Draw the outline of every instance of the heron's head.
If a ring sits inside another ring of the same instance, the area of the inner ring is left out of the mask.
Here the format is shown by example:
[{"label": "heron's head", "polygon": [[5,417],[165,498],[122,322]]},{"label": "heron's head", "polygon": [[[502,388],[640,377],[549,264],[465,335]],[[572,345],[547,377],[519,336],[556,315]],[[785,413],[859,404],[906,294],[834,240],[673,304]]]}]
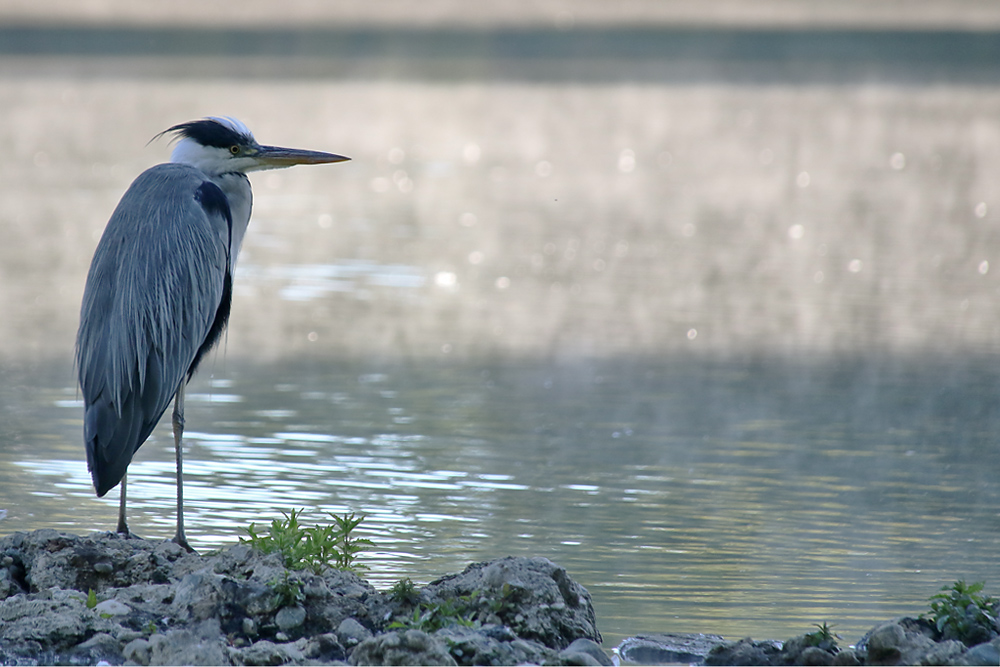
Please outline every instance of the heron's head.
[{"label": "heron's head", "polygon": [[260,145],[242,122],[228,117],[210,117],[173,126],[161,134],[172,133],[178,140],[171,157],[172,162],[190,164],[211,175],[288,167],[299,164],[319,164],[346,161],[350,158],[330,153]]}]

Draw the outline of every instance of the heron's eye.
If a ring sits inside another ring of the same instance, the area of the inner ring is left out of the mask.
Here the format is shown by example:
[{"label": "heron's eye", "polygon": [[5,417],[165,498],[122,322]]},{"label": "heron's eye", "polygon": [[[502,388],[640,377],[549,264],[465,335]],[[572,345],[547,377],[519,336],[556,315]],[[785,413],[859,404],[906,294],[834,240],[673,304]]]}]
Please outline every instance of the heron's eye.
[{"label": "heron's eye", "polygon": [[230,147],[230,153],[234,155],[238,155],[241,151],[241,147],[238,145],[234,145]]}]

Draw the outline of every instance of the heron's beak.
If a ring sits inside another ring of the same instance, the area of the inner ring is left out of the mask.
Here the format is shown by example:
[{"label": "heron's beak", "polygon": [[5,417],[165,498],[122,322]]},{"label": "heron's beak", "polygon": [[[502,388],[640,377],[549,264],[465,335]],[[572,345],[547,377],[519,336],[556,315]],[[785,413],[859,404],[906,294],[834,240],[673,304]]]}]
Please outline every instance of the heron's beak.
[{"label": "heron's beak", "polygon": [[258,169],[279,168],[303,164],[320,164],[340,162],[350,160],[350,158],[335,154],[317,151],[296,149],[268,146],[261,146],[254,158],[258,164]]}]

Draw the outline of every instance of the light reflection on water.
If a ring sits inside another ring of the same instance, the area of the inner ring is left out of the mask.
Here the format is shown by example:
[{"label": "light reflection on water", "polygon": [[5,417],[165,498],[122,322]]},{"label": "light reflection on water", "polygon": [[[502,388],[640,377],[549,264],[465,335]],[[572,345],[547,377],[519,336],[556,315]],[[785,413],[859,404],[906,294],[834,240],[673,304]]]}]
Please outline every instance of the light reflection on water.
[{"label": "light reflection on water", "polygon": [[333,292],[352,294],[355,298],[364,299],[370,287],[405,288],[416,289],[424,286],[426,279],[421,270],[415,267],[395,265],[384,266],[369,261],[358,260],[332,264],[316,265],[312,264],[279,266],[262,269],[255,267],[239,267],[235,279],[241,283],[255,281],[260,284],[277,283],[285,284],[278,291],[279,298],[288,301],[303,302],[319,299]]}]

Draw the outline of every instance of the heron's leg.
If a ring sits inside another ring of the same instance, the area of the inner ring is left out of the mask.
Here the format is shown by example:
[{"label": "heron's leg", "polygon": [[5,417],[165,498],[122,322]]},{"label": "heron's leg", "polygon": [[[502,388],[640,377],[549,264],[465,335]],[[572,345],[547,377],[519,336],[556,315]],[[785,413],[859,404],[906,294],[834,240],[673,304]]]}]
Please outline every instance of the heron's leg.
[{"label": "heron's leg", "polygon": [[185,385],[184,378],[179,387],[174,400],[174,409],[172,417],[176,459],[177,489],[177,531],[173,541],[191,553],[195,550],[187,543],[183,522],[183,492],[182,457],[184,418],[184,395]]},{"label": "heron's leg", "polygon": [[128,537],[130,534],[126,521],[126,488],[127,472],[122,478],[120,484],[120,501],[118,521],[116,532]]}]

